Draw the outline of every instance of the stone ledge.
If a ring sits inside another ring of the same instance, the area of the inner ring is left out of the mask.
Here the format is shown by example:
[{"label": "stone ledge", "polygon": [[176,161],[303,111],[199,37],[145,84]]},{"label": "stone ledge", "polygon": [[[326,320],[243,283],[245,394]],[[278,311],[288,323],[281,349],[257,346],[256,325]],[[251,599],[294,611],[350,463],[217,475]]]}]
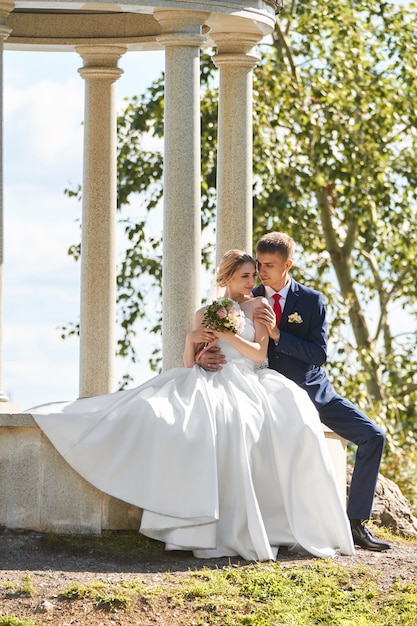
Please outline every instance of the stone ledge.
[{"label": "stone ledge", "polygon": [[[0,492],[1,496],[0,517],[0,525],[9,528],[17,528],[44,532],[100,534],[103,530],[116,530],[139,529],[142,510],[112,497],[96,489],[73,470],[59,454],[39,428],[30,414],[2,414],[0,418]],[[336,470],[337,478],[342,498],[346,498],[346,442],[328,428],[324,427],[326,441]]]},{"label": "stone ledge", "polygon": [[33,418],[30,414],[12,414],[8,413],[6,414],[0,414],[0,427],[9,427],[14,428],[29,427],[38,428],[37,424]]},{"label": "stone ledge", "polygon": [[142,513],[140,509],[101,492],[87,482],[66,463],[39,428],[31,415],[27,414],[0,415],[0,492],[1,496],[0,517],[0,525],[10,528],[16,528],[48,532],[69,533],[73,532],[99,534],[104,530],[115,530],[138,529]]}]

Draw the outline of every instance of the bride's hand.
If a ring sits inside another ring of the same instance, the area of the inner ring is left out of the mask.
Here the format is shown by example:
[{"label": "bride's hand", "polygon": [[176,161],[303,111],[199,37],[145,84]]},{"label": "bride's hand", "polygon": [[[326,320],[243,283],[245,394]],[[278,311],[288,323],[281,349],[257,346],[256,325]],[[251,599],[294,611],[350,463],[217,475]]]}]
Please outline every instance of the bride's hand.
[{"label": "bride's hand", "polygon": [[189,332],[188,335],[190,339],[193,343],[201,343],[208,344],[214,341],[216,337],[215,333],[210,329],[206,327],[202,327],[197,329],[196,329]]},{"label": "bride's hand", "polygon": [[234,336],[234,333],[232,331],[228,330],[224,330],[220,331],[218,330],[214,330],[213,332],[217,339],[223,339],[227,341],[232,337]]}]

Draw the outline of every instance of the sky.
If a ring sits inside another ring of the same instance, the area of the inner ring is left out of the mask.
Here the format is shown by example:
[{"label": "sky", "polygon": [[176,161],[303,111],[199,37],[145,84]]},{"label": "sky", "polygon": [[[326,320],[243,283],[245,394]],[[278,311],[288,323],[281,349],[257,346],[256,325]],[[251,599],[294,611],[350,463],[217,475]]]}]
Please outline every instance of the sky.
[{"label": "sky", "polygon": [[[79,347],[77,338],[61,339],[60,326],[79,321],[80,264],[67,254],[68,247],[80,240],[79,226],[81,215],[81,204],[65,195],[64,190],[82,184],[84,82],[77,70],[82,66],[81,56],[70,52],[26,52],[4,51],[4,210],[3,387],[11,402],[18,404],[19,410],[54,400],[68,400],[78,397]],[[118,63],[124,73],[116,84],[118,114],[124,109],[123,99],[142,92],[163,72],[164,52],[128,52]],[[147,358],[130,370],[136,385],[153,375],[147,366]],[[139,339],[142,353],[154,347],[144,334]],[[118,381],[126,364],[118,366],[116,376]]]}]

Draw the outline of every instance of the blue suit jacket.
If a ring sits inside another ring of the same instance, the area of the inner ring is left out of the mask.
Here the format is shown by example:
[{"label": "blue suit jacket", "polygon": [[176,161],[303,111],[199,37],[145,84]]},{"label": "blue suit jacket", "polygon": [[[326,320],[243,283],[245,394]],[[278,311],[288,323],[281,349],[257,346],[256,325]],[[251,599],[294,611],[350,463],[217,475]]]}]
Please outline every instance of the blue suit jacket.
[{"label": "blue suit jacket", "polygon": [[[273,340],[269,340],[268,353],[269,367],[281,373],[294,381],[308,392],[311,399],[318,409],[338,396],[330,382],[322,366],[325,362],[327,357],[327,328],[325,307],[323,297],[321,293],[300,284],[291,278],[291,281],[280,325],[280,339],[277,346]],[[265,296],[265,289],[263,284],[252,291],[255,296]],[[302,318],[300,322],[291,321],[291,314],[299,314],[292,318]]]},{"label": "blue suit jacket", "polygon": [[[322,366],[326,362],[327,342],[327,331],[326,316],[323,296],[318,292],[303,286],[291,279],[291,283],[280,324],[280,338],[277,345],[271,339],[268,348],[269,367],[293,380],[306,391],[316,408],[323,423],[342,437],[357,444],[358,448],[353,477],[350,487],[348,509],[350,519],[370,519],[374,494],[385,437],[384,432],[348,400],[336,394]],[[254,295],[265,295],[265,288],[261,286],[254,290]],[[293,317],[291,322],[291,314],[299,314]],[[302,320],[297,323],[297,318]]]}]

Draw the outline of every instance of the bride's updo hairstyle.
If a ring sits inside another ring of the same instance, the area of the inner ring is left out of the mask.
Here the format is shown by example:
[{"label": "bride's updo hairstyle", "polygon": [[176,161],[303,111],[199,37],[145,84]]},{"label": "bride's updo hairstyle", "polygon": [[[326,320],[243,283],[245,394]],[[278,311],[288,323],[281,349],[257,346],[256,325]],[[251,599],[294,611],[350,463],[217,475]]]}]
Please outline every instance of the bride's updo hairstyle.
[{"label": "bride's updo hairstyle", "polygon": [[216,279],[216,282],[219,287],[226,287],[228,281],[241,266],[249,262],[253,264],[255,269],[256,265],[255,262],[251,255],[237,249],[233,249],[226,252],[223,256],[220,263]]}]

